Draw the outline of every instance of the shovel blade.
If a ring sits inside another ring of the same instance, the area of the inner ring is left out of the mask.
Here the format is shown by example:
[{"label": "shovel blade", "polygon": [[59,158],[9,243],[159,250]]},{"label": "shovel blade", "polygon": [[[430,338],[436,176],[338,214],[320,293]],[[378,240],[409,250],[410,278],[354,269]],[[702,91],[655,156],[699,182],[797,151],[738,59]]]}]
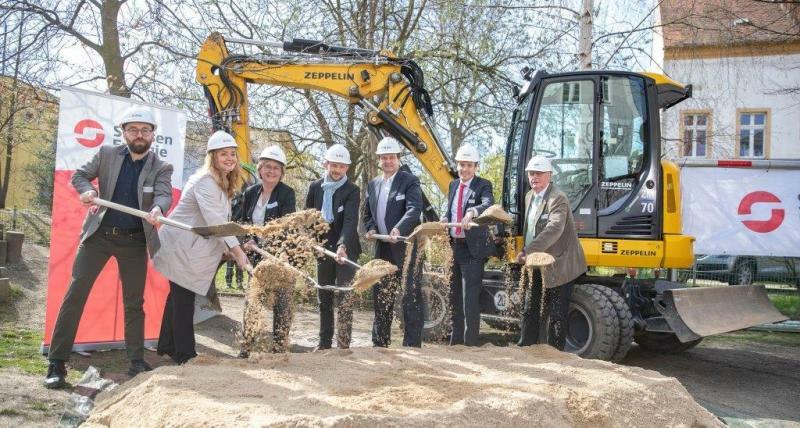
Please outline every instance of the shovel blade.
[{"label": "shovel blade", "polygon": [[193,232],[206,237],[213,236],[217,237],[222,236],[239,236],[246,235],[249,233],[242,225],[232,222],[207,226],[196,226],[191,228]]},{"label": "shovel blade", "polygon": [[738,330],[762,324],[778,322],[788,319],[774,307],[768,298],[764,285],[682,288],[664,290],[662,298],[662,313],[670,326],[681,342],[687,342],[707,336]]}]

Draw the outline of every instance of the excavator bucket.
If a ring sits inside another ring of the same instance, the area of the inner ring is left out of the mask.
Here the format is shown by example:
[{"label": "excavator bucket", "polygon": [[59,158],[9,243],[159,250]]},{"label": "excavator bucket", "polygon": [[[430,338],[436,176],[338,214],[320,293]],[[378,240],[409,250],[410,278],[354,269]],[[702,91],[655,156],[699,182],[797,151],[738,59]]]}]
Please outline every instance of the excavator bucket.
[{"label": "excavator bucket", "polygon": [[738,330],[758,325],[783,321],[787,319],[776,309],[768,298],[764,285],[745,286],[678,288],[667,289],[663,291],[659,308],[672,330],[682,343],[708,336]]}]

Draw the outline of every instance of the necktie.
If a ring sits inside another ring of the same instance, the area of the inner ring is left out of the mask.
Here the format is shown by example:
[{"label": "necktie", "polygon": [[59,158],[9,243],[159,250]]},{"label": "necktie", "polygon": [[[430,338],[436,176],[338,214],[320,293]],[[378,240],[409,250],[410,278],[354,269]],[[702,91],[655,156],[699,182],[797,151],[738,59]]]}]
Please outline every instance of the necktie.
[{"label": "necktie", "polygon": [[535,227],[537,219],[536,216],[537,211],[542,199],[541,195],[535,195],[530,207],[527,218],[525,245],[526,245],[532,241],[535,235]]},{"label": "necktie", "polygon": [[[457,210],[456,219],[458,223],[461,223],[463,218],[463,194],[465,186],[465,183],[460,183],[457,198]],[[458,227],[455,230],[455,236],[462,236],[462,228]]]}]

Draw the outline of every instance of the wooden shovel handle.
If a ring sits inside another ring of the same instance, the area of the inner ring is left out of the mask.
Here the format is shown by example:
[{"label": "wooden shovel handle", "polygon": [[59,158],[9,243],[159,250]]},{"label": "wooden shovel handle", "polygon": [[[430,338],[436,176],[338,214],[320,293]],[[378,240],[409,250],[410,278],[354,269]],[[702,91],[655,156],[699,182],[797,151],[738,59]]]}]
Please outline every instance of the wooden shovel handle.
[{"label": "wooden shovel handle", "polygon": [[[314,246],[314,249],[319,252],[334,259],[338,259],[338,254],[332,251],[326,249],[320,246]],[[362,266],[355,262],[347,258],[344,258],[345,263],[346,263],[359,270]]]},{"label": "wooden shovel handle", "polygon": [[[109,201],[98,198],[94,198],[93,203],[97,205],[112,209],[141,218],[146,218],[149,214],[149,213]],[[192,231],[192,226],[168,218],[160,215],[156,220],[160,223],[165,224],[185,230]]]},{"label": "wooden shovel handle", "polygon": [[[372,237],[379,240],[388,242],[392,239],[390,235],[377,234],[373,234]],[[408,240],[408,237],[402,236],[397,236],[396,238],[398,242],[404,242]]]}]

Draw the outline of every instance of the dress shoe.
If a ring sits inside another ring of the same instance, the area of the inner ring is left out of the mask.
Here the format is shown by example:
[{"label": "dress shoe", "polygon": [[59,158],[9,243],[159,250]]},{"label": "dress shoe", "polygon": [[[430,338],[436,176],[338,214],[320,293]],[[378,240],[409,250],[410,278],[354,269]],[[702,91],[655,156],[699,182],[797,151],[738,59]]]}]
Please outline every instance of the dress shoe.
[{"label": "dress shoe", "polygon": [[319,351],[331,349],[332,346],[330,345],[322,345],[322,344],[317,346],[310,352],[317,352]]},{"label": "dress shoe", "polygon": [[140,359],[132,360],[128,373],[129,376],[133,377],[141,373],[153,370],[151,366],[145,361]]},{"label": "dress shoe", "polygon": [[50,360],[46,377],[44,383],[45,387],[52,389],[58,389],[64,387],[66,384],[65,377],[66,379],[67,372],[64,361],[58,360]]}]

